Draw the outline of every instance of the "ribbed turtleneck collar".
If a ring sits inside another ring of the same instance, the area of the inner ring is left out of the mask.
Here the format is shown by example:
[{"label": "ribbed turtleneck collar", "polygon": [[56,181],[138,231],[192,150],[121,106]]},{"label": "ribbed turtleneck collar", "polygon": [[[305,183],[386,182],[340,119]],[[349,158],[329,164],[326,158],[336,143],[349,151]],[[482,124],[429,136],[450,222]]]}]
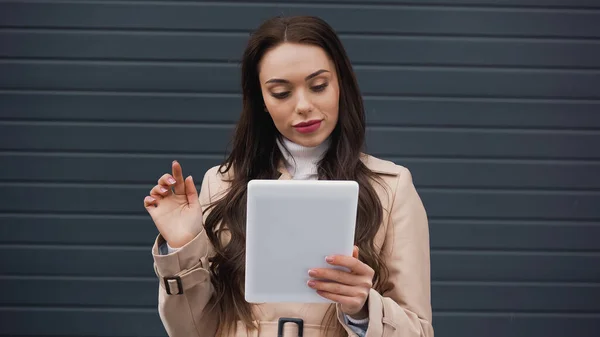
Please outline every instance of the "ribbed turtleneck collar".
[{"label": "ribbed turtleneck collar", "polygon": [[322,158],[329,147],[330,139],[328,138],[322,143],[314,147],[306,147],[295,143],[284,137],[282,137],[276,141],[286,161],[286,167],[293,179],[300,180],[318,179],[318,174],[317,167],[318,163]]}]

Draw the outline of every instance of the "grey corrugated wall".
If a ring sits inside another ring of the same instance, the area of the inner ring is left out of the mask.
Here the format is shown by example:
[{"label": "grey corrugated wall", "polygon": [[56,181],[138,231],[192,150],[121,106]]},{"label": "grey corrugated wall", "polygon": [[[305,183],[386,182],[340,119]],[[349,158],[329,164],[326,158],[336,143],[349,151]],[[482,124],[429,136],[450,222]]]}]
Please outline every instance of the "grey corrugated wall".
[{"label": "grey corrugated wall", "polygon": [[595,0],[502,0],[308,1],[280,2],[118,1],[0,1],[0,336],[165,336],[156,311],[157,288],[149,249],[157,232],[142,206],[142,198],[173,159],[180,159],[186,172],[199,177],[222,158],[240,106],[238,62],[249,31],[265,18],[279,14],[316,14],[328,20],[340,34],[354,64],[368,108],[368,152],[410,167],[429,214],[431,229],[434,324],[438,337],[592,337],[600,334],[600,2]]}]

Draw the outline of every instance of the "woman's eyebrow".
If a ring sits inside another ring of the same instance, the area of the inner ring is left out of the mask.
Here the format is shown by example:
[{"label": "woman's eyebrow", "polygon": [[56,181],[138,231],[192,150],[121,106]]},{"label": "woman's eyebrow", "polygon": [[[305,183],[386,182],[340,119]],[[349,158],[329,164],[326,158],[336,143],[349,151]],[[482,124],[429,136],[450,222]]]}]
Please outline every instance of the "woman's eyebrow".
[{"label": "woman's eyebrow", "polygon": [[[330,71],[323,69],[319,69],[321,70],[316,71],[305,77],[305,81],[307,81],[321,74]],[[274,79],[269,79],[269,80],[265,82],[265,84],[272,83],[279,83],[284,84],[291,83],[287,80],[283,79],[273,78]]]}]

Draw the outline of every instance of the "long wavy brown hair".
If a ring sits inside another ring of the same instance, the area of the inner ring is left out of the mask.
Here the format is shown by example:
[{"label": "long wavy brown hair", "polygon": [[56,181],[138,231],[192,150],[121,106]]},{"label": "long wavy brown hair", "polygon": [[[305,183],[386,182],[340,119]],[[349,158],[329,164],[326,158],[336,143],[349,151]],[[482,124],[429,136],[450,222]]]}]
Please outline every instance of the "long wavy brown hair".
[{"label": "long wavy brown hair", "polygon": [[[219,313],[218,334],[226,336],[237,328],[237,321],[241,320],[248,329],[256,329],[251,306],[244,298],[246,197],[248,182],[253,179],[277,179],[280,174],[278,170],[283,157],[276,143],[277,137],[281,137],[270,116],[265,110],[259,79],[259,63],[266,52],[285,42],[315,45],[321,47],[335,63],[340,89],[338,122],[330,137],[331,145],[318,165],[318,179],[341,180],[354,180],[360,185],[355,240],[360,252],[360,259],[375,270],[374,288],[380,292],[387,281],[388,271],[374,245],[374,238],[382,221],[383,213],[382,205],[371,183],[377,181],[377,175],[366,167],[360,159],[363,150],[365,137],[365,113],[359,88],[349,60],[341,42],[332,28],[320,18],[305,16],[273,18],[265,22],[251,35],[243,56],[241,72],[242,76],[243,104],[241,116],[234,133],[231,152],[218,171],[229,181],[230,186],[224,195],[210,205],[205,225],[206,231],[215,251],[210,260],[210,270],[215,291],[214,302]],[[335,319],[335,306],[331,305],[321,325],[326,331],[334,327],[336,335],[343,335],[340,324],[332,324]]]}]

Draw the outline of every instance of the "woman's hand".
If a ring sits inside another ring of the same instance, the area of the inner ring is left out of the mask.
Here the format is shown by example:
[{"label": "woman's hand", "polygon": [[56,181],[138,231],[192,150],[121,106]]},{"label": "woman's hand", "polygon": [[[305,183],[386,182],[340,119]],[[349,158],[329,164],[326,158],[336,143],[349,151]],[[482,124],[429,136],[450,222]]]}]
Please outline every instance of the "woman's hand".
[{"label": "woman's hand", "polygon": [[184,180],[181,166],[177,161],[173,161],[172,166],[172,174],[165,173],[158,181],[158,184],[151,189],[149,196],[146,196],[144,200],[144,206],[152,218],[158,230],[171,247],[178,248],[188,243],[201,232],[203,226],[202,217],[202,211],[193,179],[190,175]]},{"label": "woman's hand", "polygon": [[309,280],[308,284],[311,288],[315,289],[320,296],[341,304],[341,308],[344,313],[354,318],[359,319],[368,317],[368,307],[366,306],[374,275],[374,270],[366,264],[362,262],[358,259],[358,249],[355,245],[352,257],[339,255],[328,257],[327,262],[332,265],[347,268],[351,272],[330,268],[319,268],[310,270],[309,274],[313,279]]}]

